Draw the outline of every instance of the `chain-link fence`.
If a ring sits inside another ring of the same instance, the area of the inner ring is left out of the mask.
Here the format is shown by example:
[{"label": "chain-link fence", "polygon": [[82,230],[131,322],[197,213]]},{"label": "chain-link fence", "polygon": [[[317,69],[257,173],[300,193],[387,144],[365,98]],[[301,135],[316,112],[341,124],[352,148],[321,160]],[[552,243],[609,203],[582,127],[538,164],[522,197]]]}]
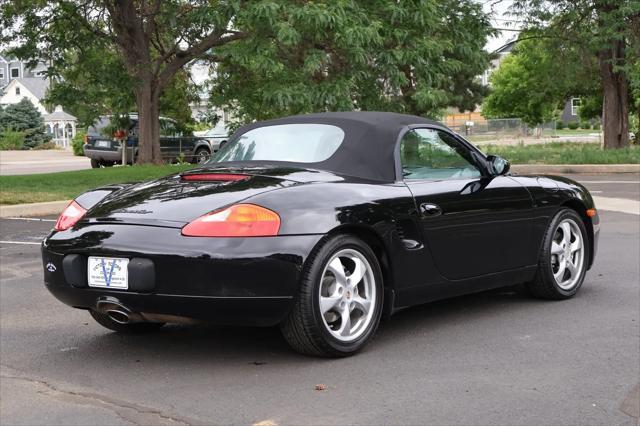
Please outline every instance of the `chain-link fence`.
[{"label": "chain-link fence", "polygon": [[556,122],[545,123],[535,127],[531,127],[525,124],[521,119],[515,118],[509,119],[483,119],[470,121],[462,119],[448,120],[444,122],[448,127],[472,141],[476,142],[493,141],[498,141],[504,139],[512,139],[534,137],[550,137],[556,135]]}]

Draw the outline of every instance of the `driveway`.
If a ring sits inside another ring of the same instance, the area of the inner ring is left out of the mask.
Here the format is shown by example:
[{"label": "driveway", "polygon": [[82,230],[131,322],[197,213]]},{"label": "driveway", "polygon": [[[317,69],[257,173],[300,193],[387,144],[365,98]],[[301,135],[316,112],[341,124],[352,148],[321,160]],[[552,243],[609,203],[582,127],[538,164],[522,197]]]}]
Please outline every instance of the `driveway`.
[{"label": "driveway", "polygon": [[20,150],[18,151],[0,151],[0,175],[16,175],[67,171],[87,169],[91,168],[89,158],[74,156],[71,150]]},{"label": "driveway", "polygon": [[[332,360],[303,357],[292,352],[276,330],[205,326],[169,326],[149,335],[118,335],[99,327],[86,312],[68,308],[53,298],[43,286],[39,242],[52,226],[52,219],[0,219],[0,424],[174,424],[368,424],[486,424],[515,425],[538,424],[603,424],[636,425],[638,421],[638,384],[640,373],[639,305],[640,211],[621,213],[615,203],[601,210],[602,228],[598,257],[579,294],[571,300],[559,302],[532,299],[513,287],[427,304],[402,311],[380,326],[378,335],[363,352],[351,358]],[[639,175],[576,176],[602,200],[622,199],[632,208],[640,201]],[[326,386],[325,390],[315,390],[318,383]]]}]

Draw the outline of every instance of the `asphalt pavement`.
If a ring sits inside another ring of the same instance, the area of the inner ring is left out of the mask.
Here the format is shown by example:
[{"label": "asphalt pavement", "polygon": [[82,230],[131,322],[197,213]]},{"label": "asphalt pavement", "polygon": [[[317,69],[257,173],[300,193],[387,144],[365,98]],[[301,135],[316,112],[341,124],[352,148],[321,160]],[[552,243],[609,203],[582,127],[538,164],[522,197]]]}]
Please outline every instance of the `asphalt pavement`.
[{"label": "asphalt pavement", "polygon": [[[362,353],[348,359],[330,360],[301,356],[291,351],[276,329],[203,326],[167,326],[155,334],[122,336],[108,331],[96,324],[86,312],[70,308],[55,300],[42,285],[42,268],[38,243],[53,225],[52,220],[0,219],[0,425],[75,424],[285,424],[609,424],[632,425],[638,424],[640,361],[640,215],[600,209],[602,227],[598,257],[577,297],[567,301],[553,302],[532,299],[514,287],[419,306],[400,312],[381,325],[377,337]],[[599,197],[627,200],[632,207],[640,201],[639,175],[574,175]],[[315,390],[318,384],[326,385],[324,390]]]},{"label": "asphalt pavement", "polygon": [[70,149],[61,149],[57,150],[31,150],[9,151],[0,151],[0,175],[16,175],[46,173],[77,170],[90,169],[91,167],[89,158],[82,156],[74,156]]}]

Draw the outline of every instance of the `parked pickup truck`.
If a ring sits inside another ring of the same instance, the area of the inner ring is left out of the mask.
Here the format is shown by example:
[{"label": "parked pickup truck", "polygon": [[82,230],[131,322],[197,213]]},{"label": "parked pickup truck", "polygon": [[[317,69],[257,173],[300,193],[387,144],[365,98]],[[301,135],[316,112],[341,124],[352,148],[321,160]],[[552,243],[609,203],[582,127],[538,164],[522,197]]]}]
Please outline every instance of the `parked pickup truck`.
[{"label": "parked pickup truck", "polygon": [[[213,149],[211,142],[202,137],[196,137],[190,134],[186,135],[178,130],[174,120],[160,117],[160,142],[161,154],[164,161],[173,162],[179,158],[182,152],[185,160],[195,163],[201,163],[207,161],[212,153],[217,151],[217,146]],[[96,123],[88,128],[84,146],[84,155],[91,159],[92,168],[107,167],[122,163],[122,148],[120,142],[115,140],[112,135],[107,134],[105,130],[110,128],[110,119],[107,115],[99,118]],[[130,113],[130,127],[126,129],[127,163],[133,164],[137,158],[138,146],[138,116]]]}]

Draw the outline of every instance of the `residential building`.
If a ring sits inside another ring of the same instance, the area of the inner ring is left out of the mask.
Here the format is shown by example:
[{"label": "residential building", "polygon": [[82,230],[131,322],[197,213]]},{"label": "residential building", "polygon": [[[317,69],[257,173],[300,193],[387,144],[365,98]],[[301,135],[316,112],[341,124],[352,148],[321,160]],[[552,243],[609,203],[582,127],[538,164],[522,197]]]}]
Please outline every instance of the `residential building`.
[{"label": "residential building", "polygon": [[37,77],[34,78],[14,78],[2,89],[0,89],[0,106],[4,107],[11,104],[15,104],[19,102],[24,98],[29,99],[40,112],[43,116],[49,112],[42,103],[49,85],[48,79]]},{"label": "residential building", "polygon": [[47,69],[46,64],[42,62],[38,63],[36,67],[32,68],[28,67],[27,62],[0,55],[0,89],[9,84],[13,79],[28,78],[44,78]]}]

